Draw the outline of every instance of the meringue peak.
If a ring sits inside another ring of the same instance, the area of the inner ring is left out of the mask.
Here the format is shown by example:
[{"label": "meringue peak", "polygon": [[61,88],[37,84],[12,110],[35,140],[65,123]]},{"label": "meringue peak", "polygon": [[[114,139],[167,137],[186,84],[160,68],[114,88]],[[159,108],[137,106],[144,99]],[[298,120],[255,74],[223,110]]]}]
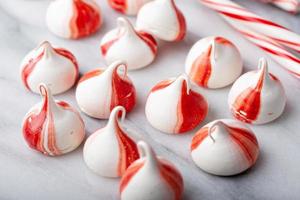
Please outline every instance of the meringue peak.
[{"label": "meringue peak", "polygon": [[58,107],[54,99],[51,91],[46,84],[42,83],[39,86],[40,95],[42,96],[44,102],[44,106],[46,103],[47,107],[47,114],[50,114],[50,112],[54,112],[57,113],[62,111],[62,109]]},{"label": "meringue peak", "polygon": [[265,83],[269,81],[270,81],[270,77],[269,73],[267,60],[264,58],[260,58],[258,66],[259,72],[259,80],[262,80],[263,83]]},{"label": "meringue peak", "polygon": [[284,109],[286,101],[284,89],[280,81],[274,76],[268,72],[268,66],[267,62],[264,58],[260,60],[258,66],[258,70],[251,71],[241,76],[233,85],[229,93],[228,98],[228,103],[233,115],[238,119],[245,122],[249,123],[258,124],[262,124],[267,123],[274,120],[281,115]]},{"label": "meringue peak", "polygon": [[186,83],[186,93],[189,94],[190,92],[190,83],[189,79],[186,74],[181,74],[183,75],[178,76],[175,80],[171,85],[173,85],[177,90],[175,91],[181,91],[181,89],[184,83],[185,85]]},{"label": "meringue peak", "polygon": [[158,38],[162,40],[169,41],[179,41],[184,39],[186,32],[186,22],[182,12],[178,9],[173,0],[156,0],[145,4],[140,10],[137,16],[137,20],[136,24],[139,30],[143,30],[147,32],[152,34]]},{"label": "meringue peak", "polygon": [[97,31],[100,27],[102,23],[102,19],[100,9],[97,4],[94,0],[55,0],[49,4],[46,14],[46,22],[48,29],[56,35],[60,37],[71,39],[78,39],[92,34]]},{"label": "meringue peak", "polygon": [[233,45],[233,43],[226,39],[222,37],[216,36],[211,36],[202,39],[195,43],[190,50],[187,56],[185,64],[185,71],[188,75],[192,82],[196,84],[201,87],[212,88],[221,88],[226,86],[232,83],[238,78],[242,71],[243,63],[242,58],[237,47]]},{"label": "meringue peak", "polygon": [[259,155],[259,145],[256,137],[252,131],[243,123],[230,119],[218,119],[202,127],[194,136],[191,143],[191,151],[192,159],[198,167],[207,172],[215,175],[226,176],[236,175],[246,170],[254,165]]},{"label": "meringue peak", "polygon": [[46,41],[44,42],[43,42],[41,46],[42,46],[44,53],[44,58],[46,59],[50,59],[54,56],[52,55],[55,55],[55,51],[50,42]]},{"label": "meringue peak", "polygon": [[161,81],[152,88],[150,93],[147,99],[145,108],[146,116],[151,125],[156,128],[163,132],[174,134],[187,132],[187,131],[192,129],[202,121],[205,117],[207,113],[208,107],[207,103],[204,97],[199,93],[193,90],[190,85],[190,81],[185,74],[184,74],[174,79],[173,78]]},{"label": "meringue peak", "polygon": [[77,111],[70,106],[67,102],[61,101],[55,101],[51,93],[51,91],[46,84],[42,83],[37,89],[40,93],[43,99],[41,103],[37,104],[29,110],[25,117],[22,125],[24,138],[30,147],[46,155],[55,156],[61,155],[72,151],[78,147],[84,138],[85,132],[85,128],[84,123],[81,117]]},{"label": "meringue peak", "polygon": [[69,51],[61,47],[57,48],[53,47],[50,42],[44,41],[27,54],[24,58],[21,64],[21,76],[23,83],[27,89],[36,93],[39,93],[39,84],[44,83],[50,88],[53,94],[61,93],[71,88],[76,81],[78,77],[78,65],[75,56]]},{"label": "meringue peak", "polygon": [[141,158],[145,158],[145,166],[149,166],[153,168],[153,167],[157,167],[158,162],[156,156],[156,155],[153,150],[147,143],[143,141],[139,141],[137,144],[138,150],[140,157]]},{"label": "meringue peak", "polygon": [[133,26],[128,19],[127,19],[123,17],[119,17],[117,20],[117,25],[121,33],[124,33],[130,35],[136,35],[136,33]]},{"label": "meringue peak", "polygon": [[137,146],[134,140],[130,137],[127,134],[119,123],[123,121],[125,117],[126,112],[124,107],[120,106],[115,106],[110,115],[109,120],[106,126],[98,130],[89,137],[86,142],[84,148],[84,159],[89,168],[98,174],[107,177],[118,177],[123,175],[125,171],[131,164],[133,162],[139,158]]},{"label": "meringue peak", "polygon": [[120,60],[124,60],[128,65],[128,69],[138,69],[146,66],[150,64],[154,59],[156,55],[157,51],[157,45],[156,41],[153,36],[145,32],[136,30],[135,28],[128,19],[121,17],[117,19],[117,27],[109,32],[102,38],[100,46],[101,48],[101,52],[105,59],[107,64],[110,64],[115,61]]},{"label": "meringue peak", "polygon": [[[183,178],[177,168],[173,164],[166,160],[156,156],[156,155],[149,145],[142,141],[138,142],[138,148],[140,155],[140,159],[131,164],[122,177],[120,184],[120,195],[122,200],[145,199],[170,200],[177,200],[181,199],[184,188]],[[151,195],[149,199],[149,194]],[[143,188],[139,189],[136,188]]]},{"label": "meringue peak", "polygon": [[[126,114],[126,111],[124,107],[122,106],[116,106],[111,112],[108,122],[106,127],[111,128],[115,128],[117,124],[117,126],[119,126],[119,122],[123,122],[125,118]],[[121,118],[120,116],[121,113]]]},{"label": "meringue peak", "polygon": [[216,138],[212,136],[213,133],[218,134],[224,134],[228,135],[229,133],[228,134],[228,129],[226,128],[228,128],[226,124],[220,120],[215,120],[212,124],[208,129],[208,134],[209,136],[212,140],[214,143],[216,140]]},{"label": "meringue peak", "polygon": [[109,74],[111,76],[114,72],[118,72],[118,69],[123,66],[124,68],[124,77],[127,76],[127,66],[126,62],[122,61],[116,61],[114,62],[108,66],[106,70],[104,72],[105,74]]}]

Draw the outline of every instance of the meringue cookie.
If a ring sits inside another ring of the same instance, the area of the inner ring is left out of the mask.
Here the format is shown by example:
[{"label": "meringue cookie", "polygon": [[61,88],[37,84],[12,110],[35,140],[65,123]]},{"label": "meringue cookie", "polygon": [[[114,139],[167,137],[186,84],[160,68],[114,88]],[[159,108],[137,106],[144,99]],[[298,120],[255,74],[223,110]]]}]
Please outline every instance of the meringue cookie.
[{"label": "meringue cookie", "polygon": [[121,180],[120,185],[120,192],[121,200],[180,200],[184,189],[183,179],[180,173],[173,164],[164,159],[157,157],[151,148],[144,142],[140,141],[138,144],[139,153],[141,158],[134,162],[126,171]]},{"label": "meringue cookie", "polygon": [[129,165],[139,158],[137,147],[134,141],[128,136],[120,123],[119,118],[120,114],[122,115],[121,120],[122,123],[124,119],[126,114],[125,108],[121,106],[116,106],[112,111],[108,122],[106,127],[99,129],[88,138],[84,146],[83,154],[84,160],[87,166],[93,171],[98,174],[102,176],[109,177],[118,177],[122,176]]},{"label": "meringue cookie", "polygon": [[139,31],[139,32],[135,31],[132,25],[127,19],[121,17],[117,19],[118,27],[115,29],[107,33],[103,38],[101,42],[101,52],[107,63],[110,64],[115,61],[120,60],[126,61],[127,65],[128,65],[128,69],[138,69],[146,66],[150,64],[154,59],[156,55],[157,51],[157,45],[155,39],[151,35],[144,32]]},{"label": "meringue cookie", "polygon": [[176,6],[174,0],[156,0],[146,4],[142,7],[138,13],[137,18],[136,24],[138,29],[149,33],[162,40],[169,41],[179,41],[185,38],[186,30],[186,24],[185,19],[182,13]]},{"label": "meringue cookie", "polygon": [[[113,63],[106,69],[96,69],[89,72],[82,76],[82,77],[79,81],[76,91],[76,99],[79,106],[81,110],[89,116],[101,119],[107,119],[109,116],[111,111],[115,106],[120,105],[124,107],[127,112],[131,111],[134,106],[136,102],[136,91],[134,86],[132,82],[127,75],[127,66],[122,62],[118,61]],[[118,74],[118,69],[123,66],[124,70],[122,75]]]},{"label": "meringue cookie", "polygon": [[229,93],[228,99],[228,103],[233,115],[238,119],[244,122],[255,124],[262,124],[270,122],[274,120],[280,116],[285,108],[286,100],[284,89],[280,81],[275,76],[268,72],[267,60],[263,59],[260,59],[259,64],[259,69],[257,70],[246,73],[239,78],[233,85]]},{"label": "meringue cookie", "polygon": [[154,0],[108,0],[110,6],[114,9],[124,14],[129,15],[136,15],[141,7],[145,4]]},{"label": "meringue cookie", "polygon": [[188,78],[182,75],[177,78],[168,79],[161,82],[154,86],[151,91],[147,98],[145,110],[146,116],[150,124],[157,129],[163,132],[172,134],[173,133],[182,133],[190,130],[194,128],[202,121],[203,121],[208,111],[208,106],[207,102],[203,96],[190,88],[190,84]]},{"label": "meringue cookie", "polygon": [[199,167],[203,170],[214,175],[227,176],[239,174],[254,165],[258,157],[259,151],[259,146],[256,137],[249,128],[239,121],[228,119],[223,119],[221,120],[216,120],[202,127],[194,136],[191,145],[191,155],[193,160],[196,164]]},{"label": "meringue cookie", "polygon": [[42,95],[43,101],[40,103],[35,105],[26,115],[23,121],[22,127],[23,135],[26,141],[30,147],[46,155],[52,156],[56,156],[64,154],[72,151],[78,147],[84,139],[85,135],[85,130],[84,123],[81,117],[78,112],[74,109],[67,103],[63,101],[55,101],[52,96],[51,92],[45,84],[40,84],[40,94]]},{"label": "meringue cookie", "polygon": [[189,52],[186,60],[185,67],[185,71],[188,75],[192,82],[193,82],[199,86],[210,88],[219,88],[224,87],[234,82],[240,75],[242,71],[243,63],[242,58],[238,50],[235,45],[228,40],[224,38],[220,37],[207,37],[202,39],[195,43]]},{"label": "meringue cookie", "polygon": [[44,83],[49,86],[53,94],[56,94],[64,92],[72,87],[76,81],[78,77],[78,65],[76,59],[72,53],[65,49],[61,48],[53,48],[49,42],[45,41],[36,48],[31,51],[26,55],[21,64],[21,75],[22,81],[26,88],[36,93],[39,93],[39,84]]},{"label": "meringue cookie", "polygon": [[99,29],[102,23],[102,17],[101,19],[100,9],[94,0],[56,0],[51,2],[47,10],[46,17],[46,23],[50,31],[56,35],[63,38],[76,39],[84,37],[90,35],[95,32]]}]

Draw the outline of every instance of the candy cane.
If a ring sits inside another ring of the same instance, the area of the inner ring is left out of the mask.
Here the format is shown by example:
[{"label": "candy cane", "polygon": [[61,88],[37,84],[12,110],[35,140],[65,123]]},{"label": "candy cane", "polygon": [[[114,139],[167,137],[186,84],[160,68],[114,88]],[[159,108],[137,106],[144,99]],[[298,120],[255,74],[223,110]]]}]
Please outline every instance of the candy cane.
[{"label": "candy cane", "polygon": [[298,0],[260,0],[264,2],[273,4],[282,9],[294,14],[298,13],[300,10],[300,1]]},{"label": "candy cane", "polygon": [[250,12],[244,8],[235,3],[230,0],[200,0],[204,5],[217,11],[224,16],[231,18],[234,20],[243,22],[247,26],[253,30],[260,33],[265,35],[283,45],[287,46],[295,51],[300,52],[300,36],[284,27],[273,22],[263,18]]},{"label": "candy cane", "polygon": [[239,31],[249,40],[261,48],[266,52],[276,61],[291,72],[298,77],[300,77],[300,59],[295,56],[286,50],[283,46],[286,46],[300,53],[300,36],[279,25],[275,23],[260,17],[248,11],[244,8],[233,2],[229,0],[200,0],[202,4],[217,11],[224,18],[234,27]]},{"label": "candy cane", "polygon": [[300,78],[300,59],[289,52],[281,45],[277,43],[271,39],[261,34],[257,33],[242,25],[230,20],[230,19],[226,18],[227,21],[233,26],[241,33],[242,33],[244,37],[253,43],[264,51],[274,60],[294,75],[299,78]]}]

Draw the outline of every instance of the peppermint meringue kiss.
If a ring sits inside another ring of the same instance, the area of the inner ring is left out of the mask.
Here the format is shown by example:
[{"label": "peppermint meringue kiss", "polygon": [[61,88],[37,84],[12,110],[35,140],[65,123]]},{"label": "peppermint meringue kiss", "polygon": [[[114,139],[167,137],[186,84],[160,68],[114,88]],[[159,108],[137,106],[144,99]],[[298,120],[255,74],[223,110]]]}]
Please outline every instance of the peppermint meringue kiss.
[{"label": "peppermint meringue kiss", "polygon": [[150,64],[154,59],[156,55],[157,51],[157,45],[155,40],[150,34],[140,31],[135,31],[134,27],[131,24],[127,19],[121,17],[117,19],[118,27],[115,29],[107,33],[103,38],[101,42],[101,52],[107,63],[110,64],[115,61],[120,60],[126,61],[127,65],[128,65],[128,69],[138,69],[146,66]]},{"label": "peppermint meringue kiss", "polygon": [[252,131],[241,122],[229,119],[224,119],[220,120],[216,120],[204,126],[197,132],[193,138],[191,146],[191,152],[192,158],[198,167],[207,172],[216,175],[227,176],[239,174],[254,165],[258,157],[259,151],[258,141]]},{"label": "peppermint meringue kiss", "polygon": [[78,77],[78,65],[76,59],[72,53],[65,49],[61,48],[53,48],[49,42],[45,41],[36,48],[31,51],[26,55],[21,64],[21,75],[22,81],[26,88],[36,93],[39,93],[39,85],[44,82],[51,90],[53,94],[56,94],[64,92],[72,87],[76,81]]},{"label": "peppermint meringue kiss", "polygon": [[174,0],[155,0],[144,5],[139,11],[137,16],[137,20],[136,24],[138,29],[149,33],[162,40],[169,41],[179,41],[185,38],[186,30],[186,24],[184,16],[180,10],[176,7]]},{"label": "peppermint meringue kiss", "polygon": [[119,177],[123,175],[125,171],[129,166],[134,161],[139,158],[137,147],[135,143],[126,133],[119,121],[119,116],[121,116],[121,122],[123,122],[126,113],[125,108],[121,106],[116,106],[112,111],[107,125],[103,128],[98,130],[89,137],[86,142],[84,148],[83,152],[84,160],[87,165],[91,170],[100,175],[107,177]]},{"label": "peppermint meringue kiss", "polygon": [[280,116],[285,108],[286,100],[284,89],[279,79],[270,73],[268,71],[268,67],[266,59],[260,59],[259,64],[259,69],[257,70],[246,73],[239,78],[233,85],[229,93],[228,102],[230,109],[235,117],[236,118],[244,122],[255,124],[262,124],[270,122],[274,120]]},{"label": "peppermint meringue kiss", "polygon": [[90,35],[95,32],[100,28],[102,21],[101,15],[100,13],[100,9],[94,0],[56,0],[51,2],[47,10],[46,17],[46,22],[48,27],[51,32],[60,37],[72,39],[76,39]]},{"label": "peppermint meringue kiss", "polygon": [[121,200],[180,200],[184,189],[183,179],[180,173],[173,164],[164,159],[157,157],[151,148],[144,142],[140,141],[138,144],[139,153],[141,158],[134,162],[126,171],[121,180],[120,185],[120,192]]},{"label": "peppermint meringue kiss", "polygon": [[241,56],[238,50],[235,45],[228,40],[222,37],[207,37],[202,39],[195,43],[189,52],[186,60],[185,67],[185,71],[193,82],[199,86],[210,88],[220,88],[228,85],[234,82],[240,75],[242,71],[243,63]]},{"label": "peppermint meringue kiss", "polygon": [[145,110],[146,116],[150,124],[157,129],[163,132],[172,134],[175,133],[182,133],[191,130],[196,127],[199,123],[203,121],[207,114],[208,110],[208,106],[207,102],[203,96],[190,88],[190,84],[188,78],[184,75],[182,75],[177,78],[174,78],[162,81],[153,87],[147,99],[146,104]]},{"label": "peppermint meringue kiss", "polygon": [[40,84],[40,94],[42,95],[43,101],[32,108],[26,115],[23,121],[22,129],[24,138],[30,147],[46,155],[52,156],[56,156],[64,154],[72,151],[80,145],[84,138],[85,134],[85,130],[84,123],[81,117],[78,112],[74,109],[67,103],[63,101],[55,101],[52,96],[51,92],[45,84]]},{"label": "peppermint meringue kiss", "polygon": [[116,10],[124,14],[129,15],[136,15],[141,7],[145,4],[153,0],[108,0],[110,6]]},{"label": "peppermint meringue kiss", "polygon": [[[82,77],[79,81],[76,91],[76,99],[79,106],[82,111],[88,115],[95,118],[104,119],[108,119],[111,111],[114,107],[119,105],[124,107],[127,112],[131,111],[134,106],[136,102],[136,91],[134,86],[132,82],[127,75],[127,68],[125,63],[117,61],[110,65],[107,69],[96,69],[89,72],[82,76]],[[124,67],[124,70],[121,75],[118,71],[119,67]]]}]

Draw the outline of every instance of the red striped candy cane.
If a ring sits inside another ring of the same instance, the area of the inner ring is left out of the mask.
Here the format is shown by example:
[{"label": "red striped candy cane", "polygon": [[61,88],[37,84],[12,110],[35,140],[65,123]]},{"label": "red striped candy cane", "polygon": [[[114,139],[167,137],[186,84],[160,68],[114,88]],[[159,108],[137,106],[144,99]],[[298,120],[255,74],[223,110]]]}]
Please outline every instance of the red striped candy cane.
[{"label": "red striped candy cane", "polygon": [[273,4],[282,9],[291,13],[295,14],[299,12],[300,10],[300,1],[298,0],[260,0],[264,2]]},{"label": "red striped candy cane", "polygon": [[284,27],[273,22],[263,18],[249,11],[235,3],[230,0],[199,0],[206,6],[213,9],[223,15],[237,21],[243,22],[247,26],[253,30],[257,32],[265,35],[283,45],[287,46],[295,51],[300,52],[300,36]]},{"label": "red striped candy cane", "polygon": [[247,39],[256,45],[263,50],[271,57],[282,66],[294,75],[295,75],[300,78],[300,59],[292,54],[284,48],[284,47],[273,40],[261,34],[255,32],[248,28],[240,22],[232,20],[232,19],[224,16],[224,19],[227,21]]},{"label": "red striped candy cane", "polygon": [[202,4],[218,12],[227,21],[235,28],[240,32],[249,40],[265,51],[267,53],[276,61],[289,71],[294,75],[300,78],[300,59],[295,56],[286,50],[283,46],[288,47],[300,53],[300,36],[279,25],[275,23],[260,17],[248,11],[244,8],[233,2],[229,0],[200,0]]}]

